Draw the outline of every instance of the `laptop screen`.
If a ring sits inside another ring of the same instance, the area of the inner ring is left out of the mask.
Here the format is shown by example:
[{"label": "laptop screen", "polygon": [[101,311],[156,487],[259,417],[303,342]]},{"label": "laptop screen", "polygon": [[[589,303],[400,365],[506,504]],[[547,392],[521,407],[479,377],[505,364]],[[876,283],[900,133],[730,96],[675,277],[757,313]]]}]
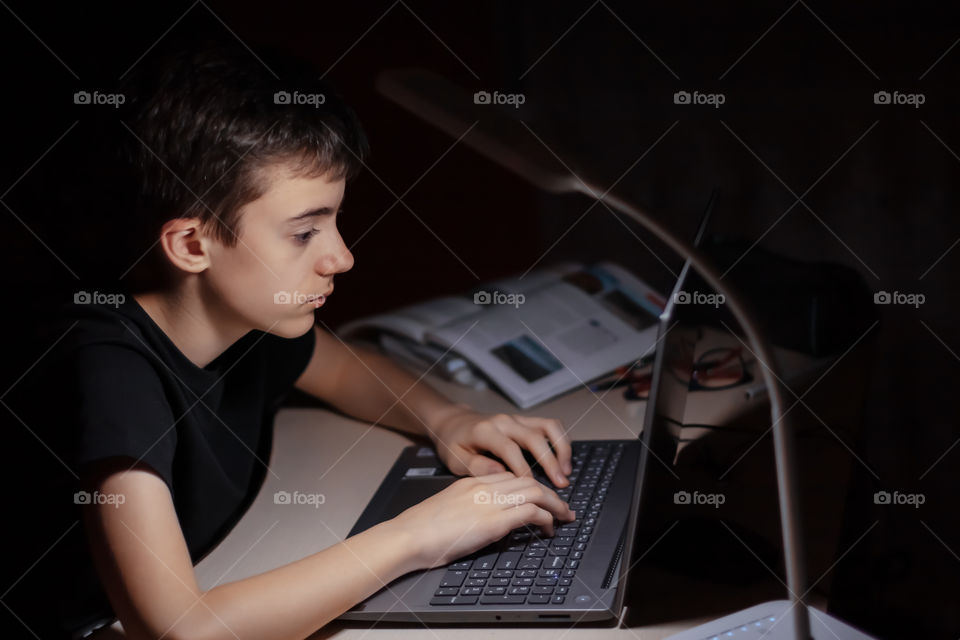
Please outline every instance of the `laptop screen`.
[{"label": "laptop screen", "polygon": [[[696,318],[691,312],[692,297],[705,292],[693,292],[685,289],[692,266],[688,259],[683,265],[659,322],[651,384],[640,437],[641,447],[633,502],[625,531],[637,532],[624,546],[624,558],[630,560],[634,545],[647,527],[656,527],[654,514],[644,512],[644,504],[656,504],[663,494],[673,490],[676,474],[674,467],[694,362],[695,350],[700,333]],[[704,236],[712,211],[716,196],[714,191],[701,218],[693,245],[699,246]]]}]

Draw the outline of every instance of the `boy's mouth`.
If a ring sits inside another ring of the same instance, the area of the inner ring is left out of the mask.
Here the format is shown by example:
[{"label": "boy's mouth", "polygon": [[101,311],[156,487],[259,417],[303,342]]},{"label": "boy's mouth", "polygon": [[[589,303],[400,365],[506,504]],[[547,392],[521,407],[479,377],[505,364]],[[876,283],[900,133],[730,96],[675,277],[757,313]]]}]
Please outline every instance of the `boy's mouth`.
[{"label": "boy's mouth", "polygon": [[327,294],[318,294],[312,295],[308,297],[307,303],[313,305],[315,309],[321,307],[325,302],[326,298],[332,290]]}]

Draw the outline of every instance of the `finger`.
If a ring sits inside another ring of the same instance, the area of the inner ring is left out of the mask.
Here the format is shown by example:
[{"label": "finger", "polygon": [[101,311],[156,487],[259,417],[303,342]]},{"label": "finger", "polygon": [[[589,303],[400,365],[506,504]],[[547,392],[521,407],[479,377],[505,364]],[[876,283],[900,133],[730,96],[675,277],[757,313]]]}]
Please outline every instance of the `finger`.
[{"label": "finger", "polygon": [[[470,474],[476,476],[481,476],[493,474],[502,473],[507,470],[503,465],[487,456],[480,454],[471,454],[467,466]],[[510,473],[511,477],[515,474]]]},{"label": "finger", "polygon": [[559,487],[566,487],[569,483],[562,471],[559,462],[552,451],[540,427],[517,426],[511,433],[515,439],[521,441],[534,455],[540,465],[552,479],[555,485]]},{"label": "finger", "polygon": [[570,439],[566,433],[561,422],[555,419],[521,416],[517,416],[518,421],[526,425],[533,427],[539,427],[543,429],[552,444],[561,467],[566,475],[572,474],[572,449]]},{"label": "finger", "polygon": [[515,509],[504,510],[501,514],[506,514],[511,530],[530,524],[538,525],[545,534],[550,537],[554,536],[553,519],[553,515],[549,512],[537,506],[535,503],[529,502],[519,506]]},{"label": "finger", "polygon": [[[523,456],[522,451],[518,444],[501,430],[502,427],[491,423],[487,428],[478,431],[478,445],[484,449],[492,453],[505,462],[510,470],[519,476],[527,476],[532,477],[532,471]],[[497,420],[502,420],[501,425],[510,419],[506,416],[493,418]]]},{"label": "finger", "polygon": [[506,508],[514,507],[531,502],[548,511],[558,520],[565,521],[571,521],[575,519],[575,514],[569,507],[552,489],[538,483],[515,489],[508,494],[513,497],[512,504],[510,499],[499,501]]},{"label": "finger", "polygon": [[475,477],[478,479],[488,484],[500,482],[509,480],[516,479],[516,475],[513,472],[507,471],[495,473]]}]

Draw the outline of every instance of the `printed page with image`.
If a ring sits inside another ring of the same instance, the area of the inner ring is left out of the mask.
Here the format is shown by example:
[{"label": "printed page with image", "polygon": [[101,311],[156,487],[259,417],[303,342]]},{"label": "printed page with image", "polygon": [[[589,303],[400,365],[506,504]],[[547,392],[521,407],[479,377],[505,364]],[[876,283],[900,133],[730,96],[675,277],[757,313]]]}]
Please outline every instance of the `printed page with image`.
[{"label": "printed page with image", "polygon": [[451,370],[451,360],[461,358],[521,409],[529,408],[608,373],[645,355],[655,346],[657,318],[665,305],[664,297],[617,264],[604,262],[587,266],[569,262],[518,276],[485,283],[463,296],[449,296],[411,305],[396,311],[354,321],[341,326],[339,333],[344,337],[382,334],[389,351],[397,355],[398,344],[408,342],[408,352],[428,366],[447,360],[438,370]]}]

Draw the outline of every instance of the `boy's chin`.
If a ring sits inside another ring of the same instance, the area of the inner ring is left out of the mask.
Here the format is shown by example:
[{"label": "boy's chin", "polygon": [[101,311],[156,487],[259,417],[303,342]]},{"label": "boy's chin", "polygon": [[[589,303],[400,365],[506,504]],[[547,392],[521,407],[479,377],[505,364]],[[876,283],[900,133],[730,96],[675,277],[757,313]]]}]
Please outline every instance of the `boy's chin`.
[{"label": "boy's chin", "polygon": [[305,313],[301,316],[291,318],[289,317],[282,319],[271,327],[268,332],[274,335],[285,338],[297,338],[303,335],[312,329],[315,323],[314,313]]}]

